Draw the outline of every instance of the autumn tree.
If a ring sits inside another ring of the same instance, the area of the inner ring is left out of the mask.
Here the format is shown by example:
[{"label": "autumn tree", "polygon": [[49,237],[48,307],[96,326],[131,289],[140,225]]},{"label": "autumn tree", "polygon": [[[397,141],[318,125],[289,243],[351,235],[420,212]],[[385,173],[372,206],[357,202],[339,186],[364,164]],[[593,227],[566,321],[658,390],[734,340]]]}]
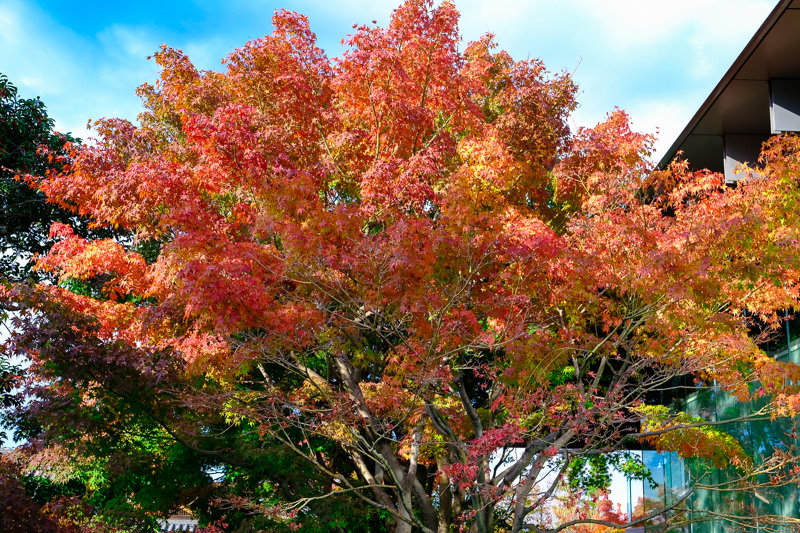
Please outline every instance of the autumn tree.
[{"label": "autumn tree", "polygon": [[[679,163],[656,173],[648,162],[652,138],[630,131],[627,114],[617,109],[595,127],[571,131],[566,120],[576,106],[576,88],[568,74],[548,72],[539,60],[515,61],[487,36],[460,49],[454,5],[411,0],[396,9],[387,28],[359,25],[346,40],[347,52],[332,60],[319,48],[304,16],[277,11],[272,33],[229,54],[222,72],[198,71],[181,51],[164,47],[153,56],[162,70],[158,83],[139,88],[145,107],[138,126],[119,118],[98,121],[96,142],[76,149],[69,171],[27,176],[50,200],[104,227],[121,228],[132,239],[84,239],[63,223],[49,230],[56,244],[37,264],[59,283],[9,287],[2,297],[23,310],[7,349],[30,360],[32,369],[17,416],[28,422],[40,451],[66,445],[95,461],[111,440],[117,452],[147,434],[154,468],[172,446],[206,462],[197,474],[219,467],[222,480],[194,503],[196,512],[270,521],[272,528],[417,531],[559,531],[583,525],[628,527],[671,513],[686,497],[622,524],[585,515],[545,523],[542,511],[562,491],[607,488],[609,467],[641,480],[648,473],[626,449],[642,443],[737,472],[736,484],[794,483],[792,443],[769,460],[749,456],[718,420],[671,408],[685,390],[713,385],[743,400],[770,399],[753,417],[793,416],[798,410],[800,368],[767,357],[747,328],[757,319],[766,333],[779,326],[779,310],[798,306],[798,140],[790,137],[774,140],[765,153],[760,176],[728,189],[717,174],[689,172]],[[125,463],[125,453],[114,453],[109,468]]]},{"label": "autumn tree", "polygon": [[[552,508],[551,513],[556,521],[565,522],[570,521],[576,518],[593,519],[603,522],[622,525],[628,523],[628,518],[619,507],[615,508],[609,497],[608,491],[599,490],[595,493],[590,495],[583,495],[579,492],[574,492],[564,497]],[[616,533],[621,530],[612,526],[588,523],[574,525],[568,530],[574,533]]]}]

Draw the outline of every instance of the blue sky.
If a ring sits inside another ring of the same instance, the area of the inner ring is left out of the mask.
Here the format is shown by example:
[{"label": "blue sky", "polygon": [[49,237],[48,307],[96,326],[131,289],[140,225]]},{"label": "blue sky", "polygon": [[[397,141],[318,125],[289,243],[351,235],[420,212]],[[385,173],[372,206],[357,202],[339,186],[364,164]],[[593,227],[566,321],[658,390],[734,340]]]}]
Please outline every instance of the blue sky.
[{"label": "blue sky", "polygon": [[[657,152],[665,151],[775,5],[776,0],[545,0],[455,0],[462,15],[460,29],[465,43],[491,31],[514,58],[540,57],[551,70],[572,70],[581,90],[581,106],[572,118],[573,125],[593,125],[617,105],[630,113],[638,131],[660,132]],[[163,43],[184,50],[200,69],[219,69],[221,59],[237,46],[271,32],[270,16],[277,7],[306,13],[322,47],[332,56],[341,53],[340,39],[352,31],[353,23],[386,22],[398,0],[343,0],[332,2],[305,0],[203,0],[112,2],[104,1],[0,0],[0,71],[19,87],[22,97],[41,96],[59,129],[85,138],[87,120],[108,116],[135,119],[140,107],[134,88],[157,77],[156,66],[146,58]]]}]

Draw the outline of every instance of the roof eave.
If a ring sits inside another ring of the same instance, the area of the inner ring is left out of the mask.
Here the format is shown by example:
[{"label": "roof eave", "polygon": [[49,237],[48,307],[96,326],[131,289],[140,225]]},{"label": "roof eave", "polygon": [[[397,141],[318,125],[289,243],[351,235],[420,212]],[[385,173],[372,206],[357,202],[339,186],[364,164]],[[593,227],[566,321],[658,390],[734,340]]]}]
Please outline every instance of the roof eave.
[{"label": "roof eave", "polygon": [[781,16],[794,0],[780,0],[779,2],[736,59],[703,103],[659,162],[657,168],[665,168],[675,157],[679,149],[720,96],[725,89],[736,76],[739,71],[770,31]]}]

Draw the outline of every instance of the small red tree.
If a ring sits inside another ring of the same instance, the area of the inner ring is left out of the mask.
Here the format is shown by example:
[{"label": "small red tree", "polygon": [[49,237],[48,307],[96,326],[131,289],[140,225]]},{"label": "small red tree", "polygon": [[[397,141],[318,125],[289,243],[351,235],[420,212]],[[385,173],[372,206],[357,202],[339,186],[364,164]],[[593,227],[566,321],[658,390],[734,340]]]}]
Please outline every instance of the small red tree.
[{"label": "small red tree", "polygon": [[[575,494],[559,499],[558,504],[551,509],[552,514],[559,523],[564,523],[576,520],[594,520],[608,524],[616,524],[622,527],[630,521],[627,516],[621,509],[619,504],[615,507],[609,496],[608,491],[602,490],[590,495]],[[597,524],[589,522],[577,523],[568,530],[573,533],[616,533],[621,531],[618,527]]]},{"label": "small red tree", "polygon": [[[273,33],[230,54],[223,72],[198,72],[182,52],[164,47],[154,57],[163,70],[158,84],[139,88],[146,107],[138,126],[116,119],[97,121],[98,139],[78,152],[69,171],[31,179],[52,200],[104,225],[123,228],[136,236],[131,242],[83,240],[61,224],[51,230],[58,242],[39,265],[61,277],[61,286],[9,287],[4,295],[28,309],[8,347],[32,360],[28,414],[44,421],[42,438],[102,439],[109,433],[94,426],[106,405],[139,410],[184,447],[269,483],[278,499],[238,493],[226,505],[302,524],[302,509],[332,496],[356,499],[382,511],[396,532],[445,532],[456,523],[476,532],[543,530],[528,518],[556,494],[568,473],[581,476],[574,459],[612,456],[637,439],[648,438],[659,447],[722,464],[735,463],[746,480],[752,460],[712,422],[670,412],[658,404],[678,377],[713,382],[746,400],[755,381],[790,415],[797,411],[800,368],[769,359],[748,335],[744,314],[776,327],[779,310],[798,305],[798,142],[791,137],[773,142],[761,177],[726,189],[719,175],[688,172],[679,164],[655,173],[647,161],[652,138],[630,131],[626,113],[616,110],[597,127],[571,132],[565,120],[576,105],[576,88],[568,75],[548,73],[538,60],[515,61],[487,36],[458,51],[457,11],[449,1],[434,9],[428,0],[410,0],[395,11],[388,27],[360,26],[347,40],[348,52],[332,60],[320,50],[304,16],[278,11]],[[303,487],[250,468],[255,457],[282,457],[289,450],[316,473]],[[574,517],[549,529],[553,532],[582,522]]]}]

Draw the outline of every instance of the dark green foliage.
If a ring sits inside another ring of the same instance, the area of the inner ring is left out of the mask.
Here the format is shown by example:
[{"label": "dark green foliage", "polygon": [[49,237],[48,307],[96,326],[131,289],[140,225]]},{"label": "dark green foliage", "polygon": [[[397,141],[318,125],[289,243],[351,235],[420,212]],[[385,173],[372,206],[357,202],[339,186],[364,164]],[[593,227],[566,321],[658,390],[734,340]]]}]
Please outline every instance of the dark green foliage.
[{"label": "dark green foliage", "polygon": [[0,75],[0,274],[5,280],[19,281],[36,274],[31,271],[31,260],[34,255],[44,253],[47,248],[47,234],[53,221],[70,222],[75,216],[46,201],[44,195],[32,189],[25,183],[15,179],[15,175],[33,174],[42,176],[49,170],[61,170],[63,164],[53,161],[43,153],[43,149],[65,156],[64,145],[68,142],[78,142],[74,137],[54,132],[54,122],[47,114],[44,103],[38,98],[28,99],[18,97],[17,89],[4,74]]},{"label": "dark green foliage", "polygon": [[61,172],[69,162],[67,143],[78,145],[80,140],[68,134],[62,134],[54,131],[54,120],[48,116],[44,103],[38,98],[27,99],[19,97],[17,88],[0,72],[0,279],[7,282],[41,279],[45,274],[33,270],[33,258],[46,252],[52,243],[47,240],[49,229],[53,221],[71,225],[76,233],[88,237],[123,237],[120,233],[108,228],[90,228],[87,220],[46,200],[44,195],[15,177],[27,175],[44,176],[50,171]]},{"label": "dark green foliage", "polygon": [[84,495],[86,491],[85,485],[81,481],[74,479],[63,482],[58,482],[44,476],[33,474],[27,474],[21,478],[22,483],[26,492],[34,502],[40,505],[44,505],[58,498],[65,497],[80,497]]},{"label": "dark green foliage", "polygon": [[570,487],[591,494],[609,489],[612,481],[612,471],[622,472],[628,479],[644,481],[653,487],[654,482],[650,471],[638,455],[630,452],[620,452],[609,454],[595,454],[576,457],[571,460],[567,472]]}]

